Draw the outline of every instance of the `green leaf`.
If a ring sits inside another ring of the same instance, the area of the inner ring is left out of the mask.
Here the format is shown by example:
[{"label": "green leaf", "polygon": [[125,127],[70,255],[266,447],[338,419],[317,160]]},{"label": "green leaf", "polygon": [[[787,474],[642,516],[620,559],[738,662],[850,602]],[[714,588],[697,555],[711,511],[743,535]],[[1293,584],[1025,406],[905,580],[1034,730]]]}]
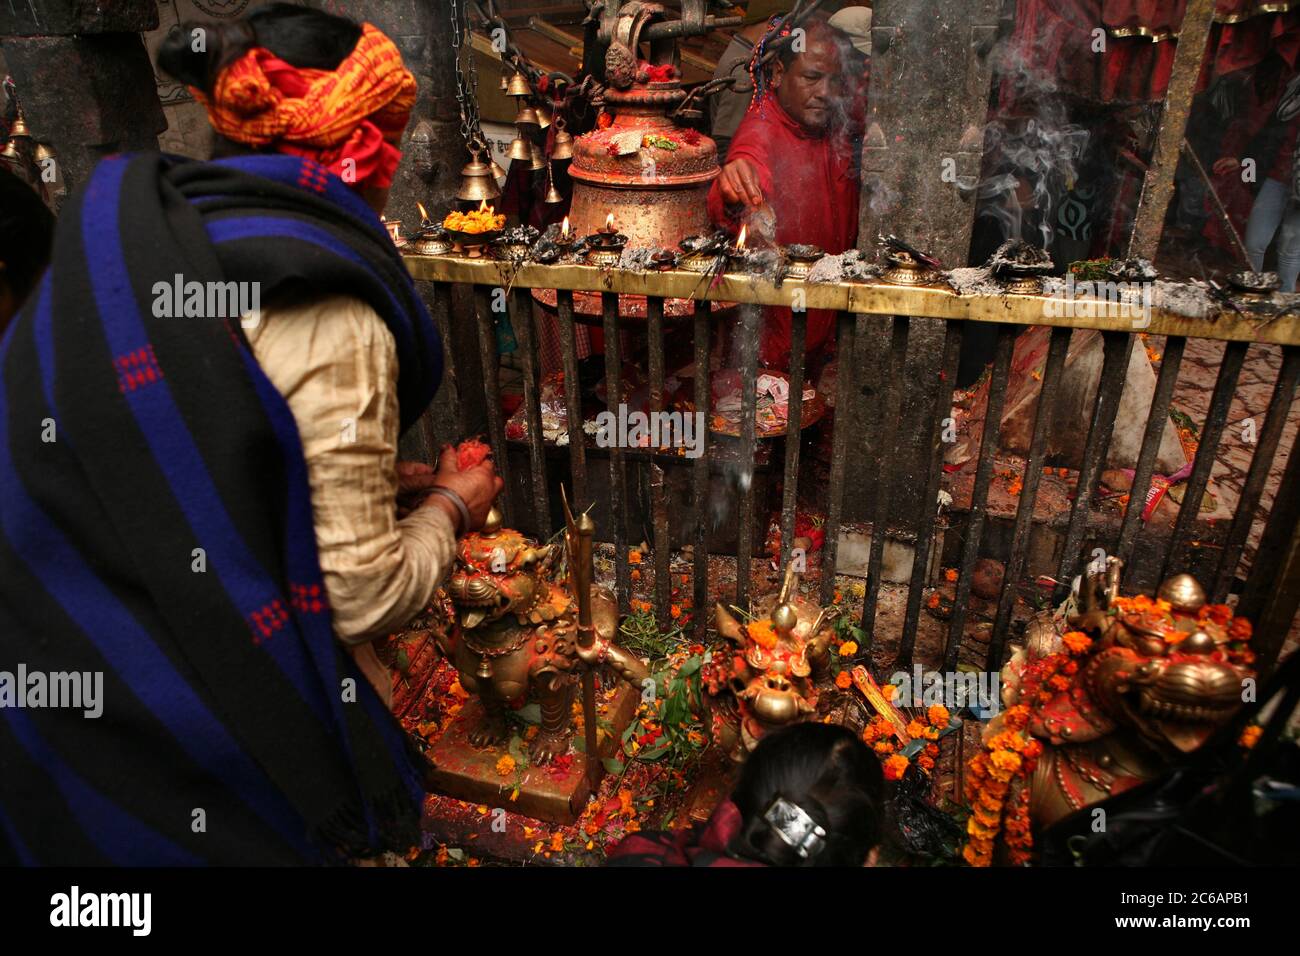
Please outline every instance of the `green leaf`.
[{"label": "green leaf", "polygon": [[670,749],[672,743],[664,743],[653,748],[642,752],[638,754],[638,758],[649,761],[656,760]]},{"label": "green leaf", "polygon": [[910,758],[916,755],[922,751],[927,741],[922,738],[915,738],[898,752],[903,756]]},{"label": "green leaf", "polygon": [[684,662],[678,672],[679,678],[685,678],[699,671],[703,662],[701,655],[693,655]]},{"label": "green leaf", "polygon": [[616,758],[604,758],[602,762],[607,773],[614,774],[621,774],[625,768],[625,764],[620,760]]},{"label": "green leaf", "polygon": [[514,713],[516,716],[525,722],[531,724],[540,724],[541,718],[540,704],[536,700],[527,704]]}]

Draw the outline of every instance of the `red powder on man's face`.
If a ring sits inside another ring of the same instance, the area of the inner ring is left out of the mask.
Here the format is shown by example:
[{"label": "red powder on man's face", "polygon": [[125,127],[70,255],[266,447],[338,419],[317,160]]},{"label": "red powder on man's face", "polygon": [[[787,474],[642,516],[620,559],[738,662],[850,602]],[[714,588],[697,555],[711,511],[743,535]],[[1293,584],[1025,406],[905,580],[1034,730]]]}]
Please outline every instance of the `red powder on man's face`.
[{"label": "red powder on man's face", "polygon": [[491,456],[491,450],[488,445],[476,438],[464,440],[457,448],[457,464],[458,470],[464,471],[481,463]]}]

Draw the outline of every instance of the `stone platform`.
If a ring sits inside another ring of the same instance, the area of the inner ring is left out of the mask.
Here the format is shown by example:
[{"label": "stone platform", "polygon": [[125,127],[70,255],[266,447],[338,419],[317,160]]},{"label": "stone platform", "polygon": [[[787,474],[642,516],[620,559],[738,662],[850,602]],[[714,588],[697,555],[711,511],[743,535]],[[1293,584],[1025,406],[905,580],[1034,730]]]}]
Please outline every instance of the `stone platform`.
[{"label": "stone platform", "polygon": [[[587,772],[588,756],[573,749],[567,768],[528,766],[522,773],[503,776],[497,769],[498,762],[509,753],[506,744],[478,749],[468,741],[468,733],[482,718],[482,708],[478,700],[468,700],[427,755],[434,766],[427,779],[430,790],[476,804],[505,808],[520,815],[560,825],[571,825],[581,814],[591,792],[591,779]],[[635,712],[641,696],[630,687],[621,683],[616,686],[611,698],[598,707],[599,718],[614,730],[602,735],[597,760],[614,755],[621,735]],[[510,797],[517,785],[520,790],[513,802]],[[602,765],[595,778],[604,772]]]}]

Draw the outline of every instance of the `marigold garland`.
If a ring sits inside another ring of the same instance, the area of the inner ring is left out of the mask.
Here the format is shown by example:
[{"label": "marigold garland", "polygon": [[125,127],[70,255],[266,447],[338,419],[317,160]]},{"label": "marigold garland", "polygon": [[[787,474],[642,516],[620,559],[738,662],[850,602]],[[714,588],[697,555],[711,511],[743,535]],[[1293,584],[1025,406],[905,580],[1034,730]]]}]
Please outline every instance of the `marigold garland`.
[{"label": "marigold garland", "polygon": [[[1027,784],[1044,752],[1044,745],[1027,730],[1033,713],[1060,694],[1069,692],[1080,669],[1079,659],[1091,651],[1095,641],[1082,631],[1069,631],[1062,636],[1063,650],[1030,662],[1021,674],[1019,702],[1002,714],[1002,729],[985,740],[983,749],[967,764],[971,812],[967,826],[968,840],[961,856],[972,866],[991,866],[996,842],[1001,838],[1007,863],[1024,866],[1031,858],[1033,839],[1029,808],[1030,791]],[[1246,643],[1253,632],[1249,620],[1235,617],[1227,605],[1205,605],[1197,614],[1198,621],[1223,629],[1229,642],[1221,653],[1235,664],[1248,666],[1255,658]],[[1117,613],[1158,623],[1166,641],[1175,646],[1188,637],[1188,631],[1175,627],[1176,621],[1169,602],[1139,595],[1114,599],[1110,606]],[[1250,748],[1258,738],[1259,728],[1247,727],[1239,743]]]}]

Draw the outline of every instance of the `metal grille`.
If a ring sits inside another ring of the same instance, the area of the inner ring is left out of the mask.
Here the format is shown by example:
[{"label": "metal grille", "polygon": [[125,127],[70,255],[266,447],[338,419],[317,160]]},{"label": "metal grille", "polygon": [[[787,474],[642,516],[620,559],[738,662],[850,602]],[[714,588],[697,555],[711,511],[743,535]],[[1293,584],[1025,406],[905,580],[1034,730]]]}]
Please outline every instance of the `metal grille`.
[{"label": "metal grille", "polygon": [[[1126,511],[1117,533],[1090,521],[1136,333],[1129,316],[1100,314],[1089,318],[1046,315],[1041,296],[965,296],[941,288],[865,283],[809,284],[791,279],[778,287],[763,279],[728,273],[712,282],[683,271],[644,273],[565,264],[549,266],[447,257],[409,256],[408,267],[424,286],[444,334],[451,328],[451,285],[469,285],[478,338],[490,440],[500,469],[509,470],[490,294],[504,294],[521,350],[529,471],[517,484],[527,515],[507,513],[507,519],[549,535],[552,497],[540,417],[537,339],[531,288],[556,289],[568,416],[568,476],[576,502],[589,502],[594,461],[582,430],[573,292],[600,293],[608,373],[607,405],[616,414],[621,374],[619,294],[648,295],[644,361],[649,375],[651,411],[664,408],[664,299],[694,299],[693,320],[673,327],[694,335],[696,408],[709,409],[710,300],[739,303],[742,425],[736,448],[741,464],[755,463],[755,390],[761,305],[836,309],[838,370],[820,592],[822,603],[831,601],[845,496],[867,485],[889,489],[904,389],[927,388],[932,394],[931,464],[919,514],[893,515],[888,493],[869,495],[872,536],[860,625],[871,640],[876,634],[886,527],[909,528],[915,550],[896,665],[910,669],[940,516],[934,504],[942,480],[943,422],[949,414],[963,332],[970,322],[995,323],[998,333],[985,422],[1002,420],[1014,337],[1026,326],[1053,326],[1004,575],[984,664],[996,670],[1005,658],[1018,583],[1024,575],[1048,436],[1048,409],[1059,387],[1073,330],[1098,329],[1104,336],[1104,359],[1055,577],[1064,584],[1079,572],[1085,543],[1130,560],[1144,543],[1143,559],[1170,573],[1188,568],[1191,554],[1213,600],[1222,601],[1241,574],[1243,553],[1300,379],[1300,313],[1262,314],[1227,309],[1198,319],[1154,309],[1146,333],[1167,337]],[[1225,347],[1181,510],[1166,540],[1148,542],[1140,516],[1188,338],[1223,339]],[[1300,449],[1292,448],[1257,548],[1240,588],[1238,612],[1253,618],[1261,672],[1274,665],[1300,601]],[[1250,343],[1281,346],[1282,362],[1235,513],[1213,547],[1219,556],[1209,562],[1197,539],[1197,508],[1208,481]],[[662,626],[669,624],[669,506],[662,458],[644,449],[608,449],[608,492],[620,608],[627,611],[631,589],[626,511],[630,460],[648,474],[656,614]],[[986,426],[974,471],[972,497],[960,546],[954,604],[940,666],[954,669],[961,648],[975,563],[980,558],[1000,429]],[[710,595],[705,523],[710,482],[719,465],[707,440],[704,454],[692,463],[689,485],[697,519],[692,538],[695,605],[701,621]],[[946,319],[940,379],[932,384],[902,381],[912,317]],[[755,511],[755,484],[739,486],[736,604],[748,603]],[[781,535],[783,560],[790,557],[798,497],[800,441],[787,439],[782,463]],[[793,312],[790,395],[802,395],[807,312]],[[872,324],[889,328],[887,354],[862,356],[854,341],[864,342]],[[866,432],[866,459],[848,462],[850,435]],[[801,401],[790,401],[788,435],[799,435]]]}]

